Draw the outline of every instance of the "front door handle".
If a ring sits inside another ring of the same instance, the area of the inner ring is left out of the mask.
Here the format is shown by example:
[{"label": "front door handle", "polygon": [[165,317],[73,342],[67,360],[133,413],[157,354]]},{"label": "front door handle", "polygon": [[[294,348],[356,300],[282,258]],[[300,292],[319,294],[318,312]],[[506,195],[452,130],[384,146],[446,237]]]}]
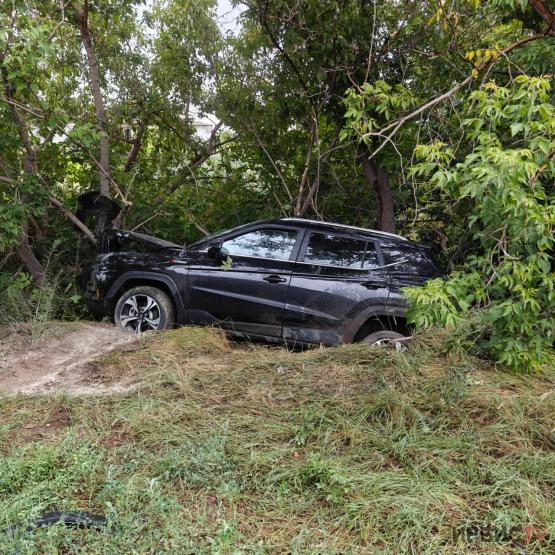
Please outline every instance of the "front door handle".
[{"label": "front door handle", "polygon": [[262,279],[266,281],[273,284],[282,283],[288,281],[284,278],[278,275],[274,274],[267,276]]}]

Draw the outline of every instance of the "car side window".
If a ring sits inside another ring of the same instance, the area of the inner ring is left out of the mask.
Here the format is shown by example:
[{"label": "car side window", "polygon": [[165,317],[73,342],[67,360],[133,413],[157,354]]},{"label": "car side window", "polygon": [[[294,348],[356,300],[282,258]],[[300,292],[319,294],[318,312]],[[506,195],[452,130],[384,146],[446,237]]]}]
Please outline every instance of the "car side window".
[{"label": "car side window", "polygon": [[396,244],[382,244],[382,251],[384,256],[385,264],[390,266],[390,271],[396,272],[407,273],[418,275],[434,274],[438,272],[436,266],[428,253],[419,248]]},{"label": "car side window", "polygon": [[[346,268],[360,269],[367,266],[365,259],[367,242],[363,240],[323,233],[312,233],[310,236],[304,258],[304,262],[319,265],[336,266]],[[368,263],[372,264],[373,254],[369,253]],[[377,259],[373,243],[369,243],[374,251],[374,255]]]},{"label": "car side window", "polygon": [[221,247],[225,254],[232,256],[244,256],[282,260],[289,260],[293,251],[296,241],[298,232],[294,230],[268,229],[261,229],[252,231],[223,242]]}]

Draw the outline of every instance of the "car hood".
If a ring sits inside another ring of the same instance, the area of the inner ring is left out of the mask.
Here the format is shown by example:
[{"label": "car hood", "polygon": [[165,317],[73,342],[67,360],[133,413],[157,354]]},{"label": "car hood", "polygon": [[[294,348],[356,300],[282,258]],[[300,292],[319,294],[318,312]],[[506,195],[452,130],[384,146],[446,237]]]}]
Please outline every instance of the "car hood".
[{"label": "car hood", "polygon": [[182,249],[183,246],[163,239],[148,235],[131,231],[121,230],[111,230],[110,235],[122,240],[130,240],[144,245],[157,247],[160,248]]}]

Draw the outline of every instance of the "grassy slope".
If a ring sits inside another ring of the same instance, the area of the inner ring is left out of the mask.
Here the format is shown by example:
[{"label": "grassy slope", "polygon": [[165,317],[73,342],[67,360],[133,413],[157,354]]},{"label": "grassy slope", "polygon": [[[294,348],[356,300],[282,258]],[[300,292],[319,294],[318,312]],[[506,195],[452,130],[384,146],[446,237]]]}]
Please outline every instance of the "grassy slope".
[{"label": "grassy slope", "polygon": [[107,398],[22,398],[0,401],[0,525],[27,522],[30,516],[47,510],[82,509],[109,515],[116,528],[112,531],[70,531],[57,526],[31,534],[0,534],[1,553],[379,553],[555,553],[555,398],[553,378],[518,378],[486,369],[455,355],[439,355],[423,340],[410,355],[369,350],[359,345],[294,354],[278,348],[231,346],[221,334],[207,329],[182,329],[146,340],[138,351],[112,355],[93,368],[99,380],[122,375],[134,376],[140,387],[132,394]]}]

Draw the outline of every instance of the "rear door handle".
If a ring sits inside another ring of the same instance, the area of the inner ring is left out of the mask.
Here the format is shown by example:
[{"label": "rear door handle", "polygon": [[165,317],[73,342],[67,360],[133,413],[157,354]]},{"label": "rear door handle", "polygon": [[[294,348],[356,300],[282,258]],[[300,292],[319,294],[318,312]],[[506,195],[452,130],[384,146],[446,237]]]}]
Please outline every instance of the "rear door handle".
[{"label": "rear door handle", "polygon": [[288,281],[284,278],[278,275],[274,274],[267,276],[262,279],[266,281],[273,284],[282,283]]},{"label": "rear door handle", "polygon": [[376,280],[377,281],[367,281],[361,282],[361,285],[367,288],[368,289],[379,289],[385,287],[387,283],[386,283],[385,279],[384,281],[380,281]]}]

